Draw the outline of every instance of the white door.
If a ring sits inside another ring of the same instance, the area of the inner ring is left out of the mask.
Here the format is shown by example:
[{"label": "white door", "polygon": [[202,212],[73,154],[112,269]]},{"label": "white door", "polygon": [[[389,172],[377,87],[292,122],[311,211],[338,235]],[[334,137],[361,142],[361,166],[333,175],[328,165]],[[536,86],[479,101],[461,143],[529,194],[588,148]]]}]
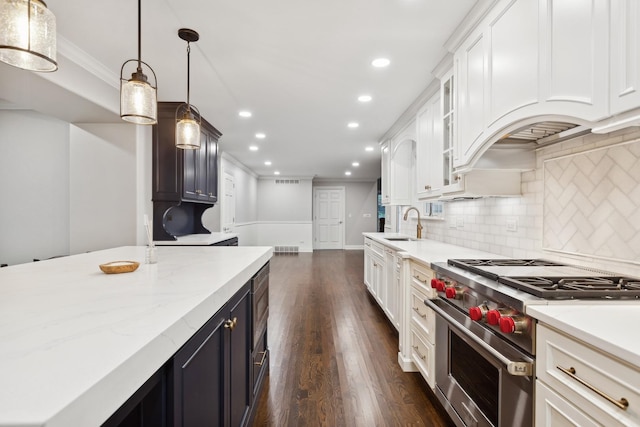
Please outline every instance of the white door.
[{"label": "white door", "polygon": [[335,187],[316,187],[314,190],[314,229],[315,233],[314,246],[315,249],[343,249],[344,243],[344,187],[337,188]]},{"label": "white door", "polygon": [[235,181],[234,176],[224,171],[223,197],[222,208],[222,231],[233,231],[233,227],[235,223]]}]

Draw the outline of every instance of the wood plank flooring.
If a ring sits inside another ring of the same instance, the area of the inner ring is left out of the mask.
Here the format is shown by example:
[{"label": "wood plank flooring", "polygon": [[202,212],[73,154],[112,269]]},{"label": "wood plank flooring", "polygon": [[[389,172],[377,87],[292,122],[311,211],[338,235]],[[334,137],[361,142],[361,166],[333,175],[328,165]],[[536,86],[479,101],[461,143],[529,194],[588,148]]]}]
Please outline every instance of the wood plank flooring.
[{"label": "wood plank flooring", "polygon": [[259,399],[253,426],[363,426],[451,426],[450,421],[419,373],[403,373],[397,362],[398,334],[366,290],[363,280],[363,251],[317,251],[291,256],[274,256],[271,261],[269,326],[270,373]]}]

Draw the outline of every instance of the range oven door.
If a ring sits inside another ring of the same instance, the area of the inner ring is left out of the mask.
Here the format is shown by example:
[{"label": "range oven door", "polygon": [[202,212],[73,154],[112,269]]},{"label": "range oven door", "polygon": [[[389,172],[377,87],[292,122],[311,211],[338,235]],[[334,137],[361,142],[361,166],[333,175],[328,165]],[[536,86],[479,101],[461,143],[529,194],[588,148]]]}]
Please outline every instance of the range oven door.
[{"label": "range oven door", "polygon": [[510,344],[492,331],[474,322],[458,309],[439,299],[425,301],[436,313],[436,394],[457,426],[529,427],[533,426],[533,391],[535,378],[533,371],[533,358]]}]

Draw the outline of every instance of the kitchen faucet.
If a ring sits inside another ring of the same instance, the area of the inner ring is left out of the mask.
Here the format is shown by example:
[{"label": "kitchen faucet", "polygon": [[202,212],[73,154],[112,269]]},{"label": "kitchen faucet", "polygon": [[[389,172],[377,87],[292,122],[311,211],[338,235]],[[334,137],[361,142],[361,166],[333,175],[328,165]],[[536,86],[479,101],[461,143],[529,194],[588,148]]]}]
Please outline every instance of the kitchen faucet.
[{"label": "kitchen faucet", "polygon": [[409,211],[414,210],[416,211],[418,216],[417,223],[417,239],[421,239],[422,231],[423,227],[421,224],[420,213],[418,209],[414,207],[411,207],[406,210],[403,219],[406,221],[408,219],[408,215]]}]

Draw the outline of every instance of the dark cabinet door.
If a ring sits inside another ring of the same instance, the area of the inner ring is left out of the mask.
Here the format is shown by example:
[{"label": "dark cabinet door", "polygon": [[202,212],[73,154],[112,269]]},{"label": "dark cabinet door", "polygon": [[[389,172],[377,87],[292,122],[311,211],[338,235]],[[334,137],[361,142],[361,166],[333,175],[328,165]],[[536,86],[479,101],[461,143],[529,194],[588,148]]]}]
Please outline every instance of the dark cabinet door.
[{"label": "dark cabinet door", "polygon": [[217,203],[218,183],[218,164],[217,160],[218,156],[218,146],[217,135],[208,133],[208,145],[207,143],[208,154],[206,161],[206,168],[207,172],[206,181],[207,202],[213,203]]},{"label": "dark cabinet door", "polygon": [[186,200],[197,200],[197,181],[196,176],[198,168],[199,150],[184,150],[183,155],[184,159],[183,182],[183,191],[182,198]]},{"label": "dark cabinet door", "polygon": [[230,318],[235,322],[235,326],[230,332],[230,340],[229,347],[230,357],[229,361],[230,383],[230,390],[229,394],[230,402],[230,426],[235,427],[247,425],[249,411],[251,404],[252,391],[251,382],[251,372],[250,370],[252,361],[251,352],[251,311],[249,293],[247,293],[235,306],[231,307]]},{"label": "dark cabinet door", "polygon": [[174,427],[191,427],[224,426],[225,366],[225,334],[226,330],[227,312],[216,314],[174,357]]}]

